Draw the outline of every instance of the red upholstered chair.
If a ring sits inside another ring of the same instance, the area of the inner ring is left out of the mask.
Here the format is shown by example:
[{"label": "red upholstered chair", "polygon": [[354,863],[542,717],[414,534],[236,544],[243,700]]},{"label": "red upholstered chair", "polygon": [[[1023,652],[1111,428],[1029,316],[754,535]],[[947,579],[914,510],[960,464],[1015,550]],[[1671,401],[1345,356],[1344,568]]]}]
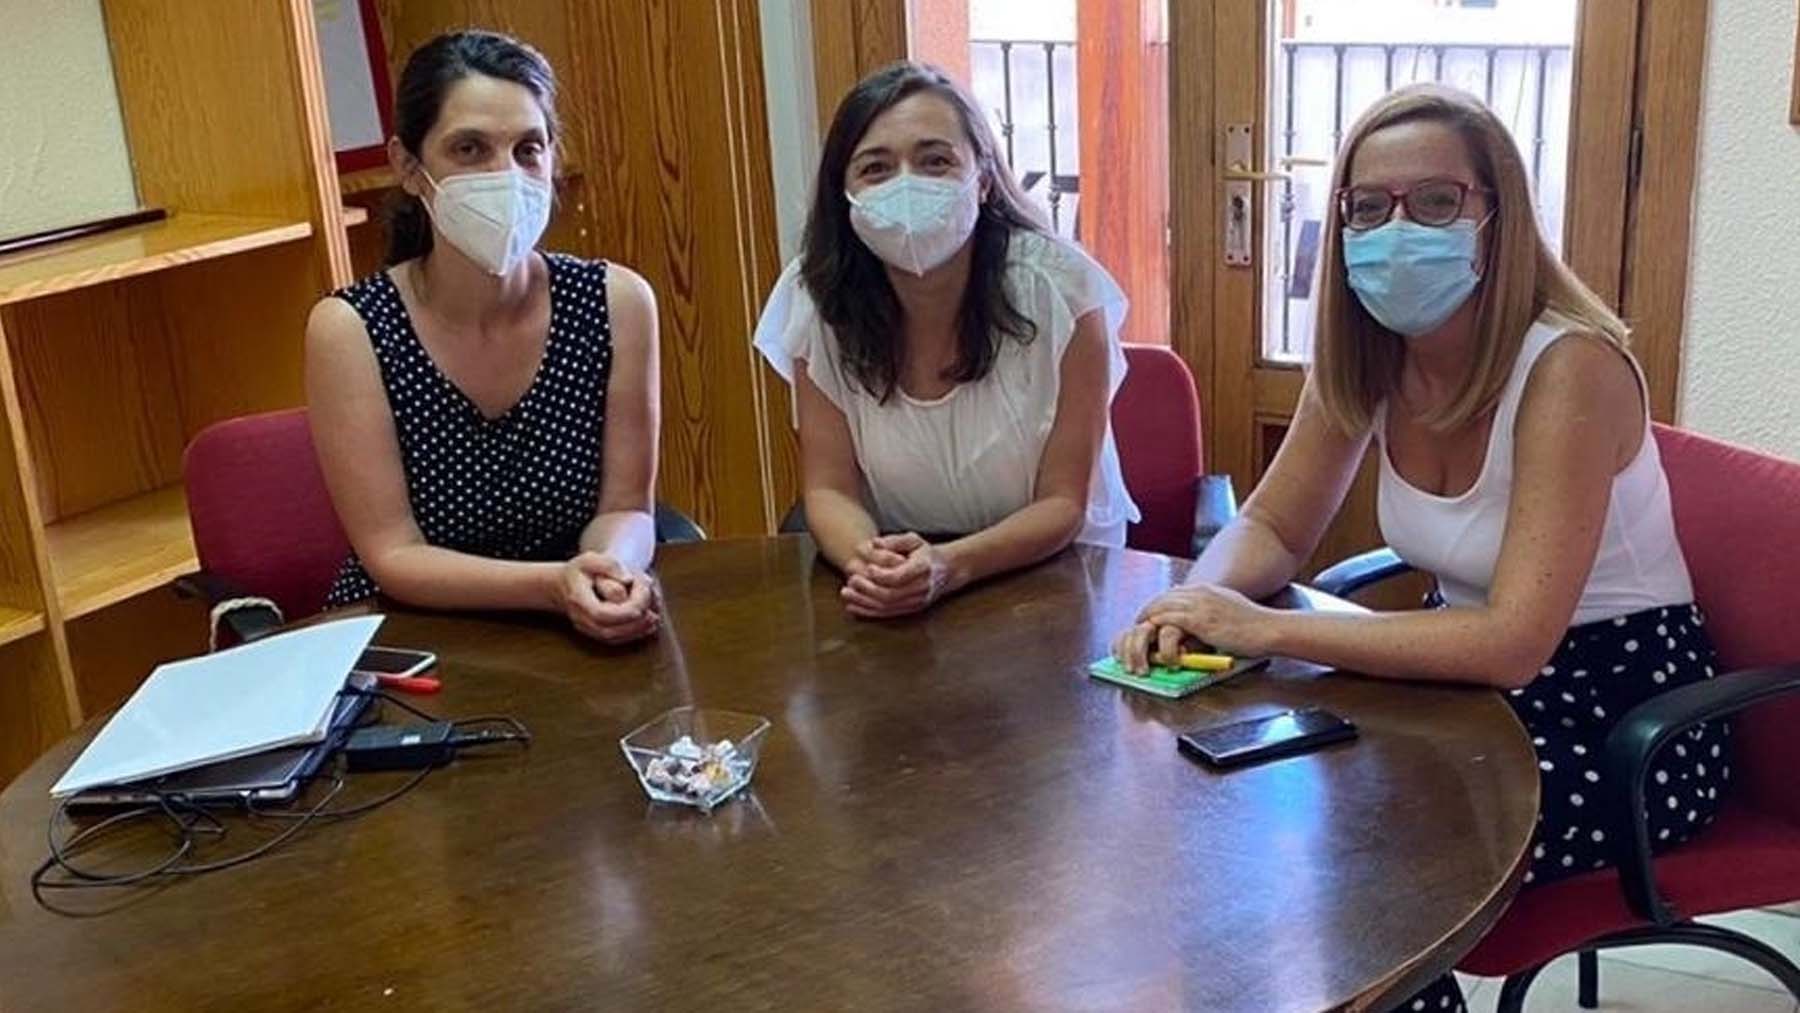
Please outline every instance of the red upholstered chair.
[{"label": "red upholstered chair", "polygon": [[[1490,934],[1463,961],[1460,969],[1479,976],[1506,976],[1497,1010],[1521,1010],[1529,985],[1548,962],[1570,952],[1580,953],[1580,1002],[1585,1009],[1597,1006],[1598,950],[1652,944],[1692,944],[1731,953],[1762,967],[1800,998],[1800,970],[1775,949],[1745,934],[1692,921],[1695,916],[1800,901],[1800,716],[1800,529],[1800,465],[1667,427],[1654,430],[1671,488],[1676,525],[1707,625],[1726,671],[1713,680],[1676,689],[1632,709],[1608,739],[1606,759],[1615,784],[1630,785],[1630,796],[1612,799],[1619,866],[1524,890]],[[1714,824],[1693,840],[1651,859],[1642,787],[1650,759],[1663,744],[1698,721],[1735,715],[1734,784]],[[1405,569],[1385,548],[1328,569],[1314,583],[1338,594]]]},{"label": "red upholstered chair", "polygon": [[282,615],[248,610],[230,615],[229,622],[239,639],[249,639],[279,627],[284,616],[300,618],[319,611],[350,546],[338,521],[317,462],[306,411],[294,410],[235,418],[207,427],[190,443],[183,460],[191,527],[202,572],[178,585],[215,603],[250,595],[274,600]]},{"label": "red upholstered chair", "polygon": [[[318,465],[306,412],[299,409],[230,419],[207,428],[194,438],[184,456],[184,473],[190,520],[202,573],[178,582],[178,588],[216,603],[248,595],[274,600],[283,615],[250,609],[233,612],[226,618],[238,639],[251,639],[279,626],[283,616],[293,620],[319,611],[349,550]],[[698,527],[675,510],[659,504],[656,509],[658,541],[697,541],[705,537]]]},{"label": "red upholstered chair", "polygon": [[1237,511],[1229,476],[1204,474],[1199,404],[1191,371],[1177,354],[1163,346],[1128,344],[1123,347],[1129,369],[1112,406],[1112,424],[1126,484],[1143,517],[1128,529],[1127,544],[1132,548],[1194,558]]}]

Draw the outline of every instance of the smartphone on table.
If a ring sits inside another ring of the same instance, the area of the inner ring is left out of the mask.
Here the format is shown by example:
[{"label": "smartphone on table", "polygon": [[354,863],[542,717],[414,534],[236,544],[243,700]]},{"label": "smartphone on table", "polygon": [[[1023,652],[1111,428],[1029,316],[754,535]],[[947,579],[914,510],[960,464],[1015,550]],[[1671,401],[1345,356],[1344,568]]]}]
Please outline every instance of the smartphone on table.
[{"label": "smartphone on table", "polygon": [[1305,708],[1254,719],[1194,730],[1178,737],[1178,749],[1190,757],[1214,767],[1231,768],[1281,757],[1302,754],[1357,736],[1355,724],[1321,708]]},{"label": "smartphone on table", "polygon": [[441,686],[432,674],[438,662],[435,654],[423,651],[384,647],[367,647],[353,666],[353,672],[374,676],[381,685],[412,692],[427,693],[436,692]]}]

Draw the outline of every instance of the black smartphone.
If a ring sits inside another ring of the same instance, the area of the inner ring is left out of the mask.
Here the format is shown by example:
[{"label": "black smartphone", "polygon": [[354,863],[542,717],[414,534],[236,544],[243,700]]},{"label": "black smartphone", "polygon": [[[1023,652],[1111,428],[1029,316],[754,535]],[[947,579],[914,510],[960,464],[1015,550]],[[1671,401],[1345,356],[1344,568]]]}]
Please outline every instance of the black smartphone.
[{"label": "black smartphone", "polygon": [[1215,767],[1228,768],[1311,751],[1329,744],[1354,738],[1358,731],[1352,723],[1328,711],[1317,708],[1306,708],[1255,719],[1195,730],[1178,736],[1178,747],[1184,754]]}]

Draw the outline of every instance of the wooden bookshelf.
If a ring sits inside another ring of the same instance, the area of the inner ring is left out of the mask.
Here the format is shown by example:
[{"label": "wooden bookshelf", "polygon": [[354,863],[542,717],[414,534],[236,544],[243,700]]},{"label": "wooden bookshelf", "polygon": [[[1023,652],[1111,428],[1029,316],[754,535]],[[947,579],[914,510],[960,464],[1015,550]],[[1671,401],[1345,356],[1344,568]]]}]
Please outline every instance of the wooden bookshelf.
[{"label": "wooden bookshelf", "polygon": [[197,561],[182,487],[170,486],[51,524],[46,532],[55,590],[65,618],[76,619],[168,583],[172,579],[196,571]]},{"label": "wooden bookshelf", "polygon": [[302,405],[301,344],[308,312],[320,296],[351,281],[348,225],[368,220],[367,210],[346,208],[338,193],[311,4],[301,0],[100,0],[129,159],[140,202],[169,211],[167,219],[0,257],[0,786],[97,708],[113,705],[158,662],[206,643],[204,610],[177,601],[165,585],[198,566],[181,482],[182,450],[199,430],[229,417]]},{"label": "wooden bookshelf", "polygon": [[306,238],[312,235],[313,227],[308,221],[284,221],[262,217],[178,212],[166,220],[0,257],[0,306],[18,302]]},{"label": "wooden bookshelf", "polygon": [[46,629],[46,620],[43,612],[0,606],[0,646],[40,633]]}]

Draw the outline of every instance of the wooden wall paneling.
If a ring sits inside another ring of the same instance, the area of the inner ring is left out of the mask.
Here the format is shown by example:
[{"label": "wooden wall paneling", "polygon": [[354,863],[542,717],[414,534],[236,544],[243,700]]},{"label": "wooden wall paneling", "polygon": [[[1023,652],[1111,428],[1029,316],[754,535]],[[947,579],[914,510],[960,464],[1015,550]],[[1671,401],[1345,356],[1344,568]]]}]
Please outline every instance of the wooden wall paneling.
[{"label": "wooden wall paneling", "polygon": [[[1220,414],[1215,376],[1216,348],[1212,276],[1218,239],[1217,200],[1204,196],[1216,193],[1219,184],[1214,156],[1214,67],[1213,50],[1215,7],[1210,3],[1177,2],[1169,5],[1169,178],[1181,181],[1191,199],[1173,200],[1169,209],[1170,344],[1194,372],[1201,405],[1206,468],[1210,472],[1223,472],[1226,459],[1249,454],[1222,445],[1218,434]],[[1238,496],[1247,496],[1250,490],[1239,476]]]},{"label": "wooden wall paneling", "polygon": [[556,182],[556,196],[552,219],[541,244],[544,249],[572,253],[591,258],[603,257],[599,236],[593,227],[592,186],[586,170],[577,170],[575,174],[559,178]]},{"label": "wooden wall paneling", "polygon": [[[767,436],[757,392],[760,373],[748,346],[757,308],[744,289],[773,278],[774,230],[767,184],[766,132],[749,132],[735,89],[760,99],[760,84],[731,79],[742,70],[734,51],[756,51],[755,20],[733,16],[733,7],[674,2],[581,6],[572,43],[579,56],[577,88],[597,109],[593,171],[595,225],[608,255],[641,271],[657,291],[662,325],[662,496],[720,536],[768,531]],[[759,158],[764,168],[748,174]]]},{"label": "wooden wall paneling", "polygon": [[841,99],[863,77],[887,63],[906,58],[910,52],[907,0],[811,0],[816,94],[821,128],[827,128]]},{"label": "wooden wall paneling", "polygon": [[16,304],[0,312],[9,340],[32,461],[36,464],[37,494],[46,523],[179,481],[183,437],[170,357],[171,340],[154,275]]},{"label": "wooden wall paneling", "polygon": [[1696,187],[1698,142],[1709,5],[1705,0],[1651,0],[1643,10],[1638,54],[1635,120],[1642,129],[1640,167],[1630,195],[1621,300],[1623,314],[1633,329],[1633,346],[1648,379],[1652,414],[1658,421],[1674,422],[1678,403],[1692,224]]},{"label": "wooden wall paneling", "polygon": [[140,197],[146,204],[174,208],[311,221],[321,199],[314,176],[310,133],[298,128],[307,122],[292,69],[292,2],[211,3],[200,0],[105,0],[104,7],[120,101]]},{"label": "wooden wall paneling", "polygon": [[1161,344],[1169,343],[1169,264],[1168,241],[1169,165],[1167,51],[1161,31],[1160,0],[1077,0],[1080,123],[1080,240],[1120,283],[1132,301],[1122,337],[1127,341]]},{"label": "wooden wall paneling", "polygon": [[1620,304],[1622,252],[1625,245],[1626,194],[1632,119],[1632,97],[1637,45],[1638,0],[1587,0],[1579,6],[1573,72],[1574,84],[1569,123],[1569,155],[1564,258],[1588,286],[1614,307]]},{"label": "wooden wall paneling", "polygon": [[763,468],[764,532],[773,533],[783,515],[800,494],[798,439],[790,422],[788,386],[746,340],[782,269],[778,247],[772,163],[761,44],[758,0],[734,0],[720,12],[726,40],[727,82],[733,87],[728,99],[732,107],[734,185],[739,212],[734,232],[744,267],[740,274],[744,319],[750,323],[742,348],[749,361]]}]

